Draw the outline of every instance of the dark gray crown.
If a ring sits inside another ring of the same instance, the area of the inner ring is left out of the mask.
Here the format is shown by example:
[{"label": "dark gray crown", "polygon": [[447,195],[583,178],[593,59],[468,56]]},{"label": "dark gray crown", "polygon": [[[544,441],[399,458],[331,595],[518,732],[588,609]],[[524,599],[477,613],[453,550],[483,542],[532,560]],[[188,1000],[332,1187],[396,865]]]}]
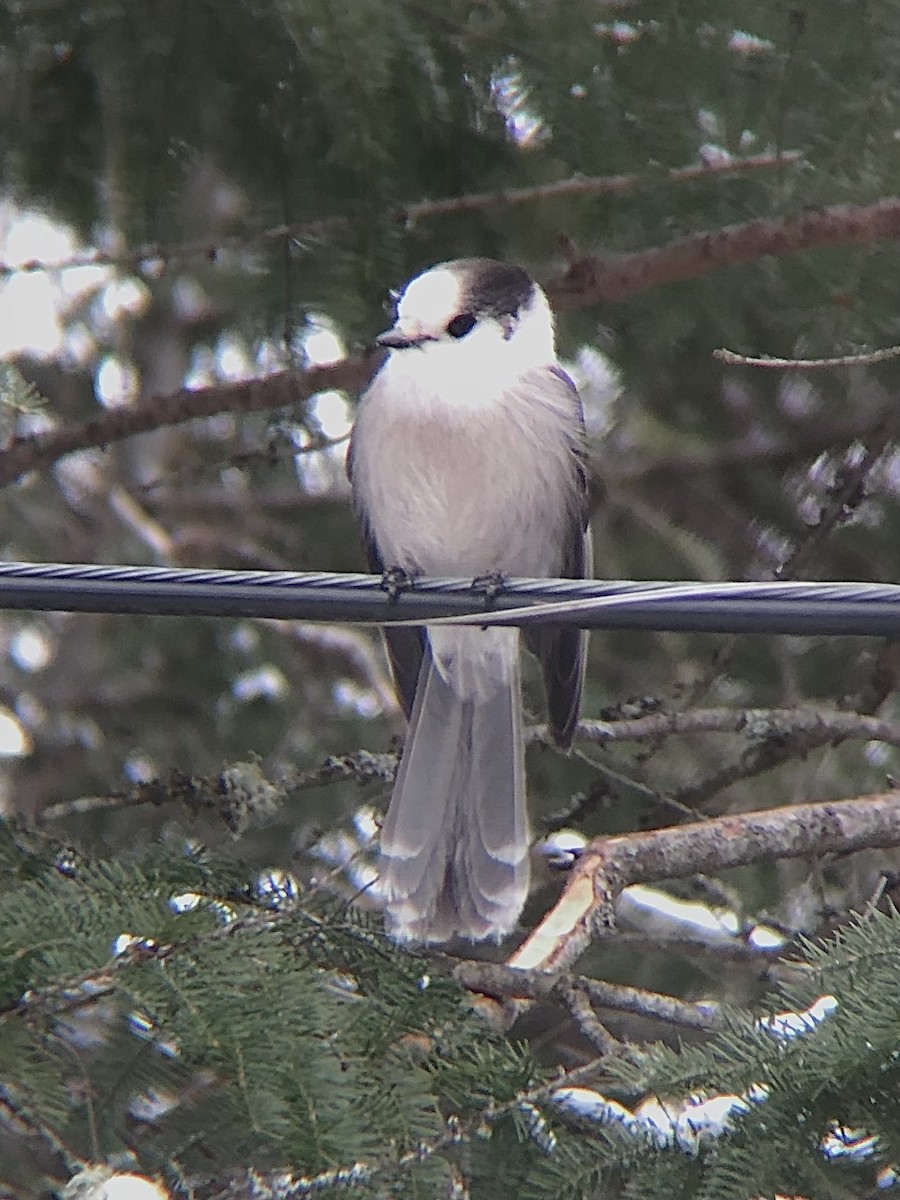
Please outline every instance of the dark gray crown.
[{"label": "dark gray crown", "polygon": [[486,315],[497,318],[505,316],[518,316],[520,309],[528,306],[534,294],[535,284],[527,272],[517,266],[486,258],[472,258],[458,260],[447,265],[462,279],[462,309],[479,316]]}]

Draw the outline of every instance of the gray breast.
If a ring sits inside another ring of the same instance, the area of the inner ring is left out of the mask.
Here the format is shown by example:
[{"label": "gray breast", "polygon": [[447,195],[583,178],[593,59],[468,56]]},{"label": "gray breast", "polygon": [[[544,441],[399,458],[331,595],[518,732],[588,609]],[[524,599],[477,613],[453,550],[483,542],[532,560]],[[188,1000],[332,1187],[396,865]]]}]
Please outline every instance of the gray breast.
[{"label": "gray breast", "polygon": [[[416,414],[407,410],[402,421],[391,420],[385,404],[370,404],[360,416],[354,469],[355,485],[385,563],[429,574],[470,576],[495,570],[518,575],[555,575],[558,571],[577,486],[573,442],[576,434],[568,389],[558,383],[550,389],[552,400],[528,378],[520,387],[500,398],[496,406],[473,413]],[[377,454],[364,452],[377,445]]]}]

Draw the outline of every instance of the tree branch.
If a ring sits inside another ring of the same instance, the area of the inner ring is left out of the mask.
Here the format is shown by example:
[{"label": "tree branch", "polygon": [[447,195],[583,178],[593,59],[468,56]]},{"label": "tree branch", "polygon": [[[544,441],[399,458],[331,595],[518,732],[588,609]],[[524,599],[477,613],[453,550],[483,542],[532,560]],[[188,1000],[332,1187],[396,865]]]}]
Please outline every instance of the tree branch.
[{"label": "tree branch", "polygon": [[[469,990],[499,1000],[523,999],[558,1003],[572,1012],[571,995],[577,992],[591,1004],[613,1011],[623,1012],[697,1031],[712,1032],[723,1027],[722,1017],[714,1005],[687,1002],[671,996],[567,973],[550,974],[537,970],[526,970],[498,963],[467,961],[458,964],[453,971],[455,979]],[[605,1049],[598,1045],[600,1053],[609,1052],[609,1044]],[[610,1044],[616,1041],[607,1033]]]},{"label": "tree branch", "polygon": [[598,1055],[604,1056],[614,1053],[621,1047],[621,1043],[612,1035],[600,1021],[593,1009],[590,998],[585,988],[578,982],[564,976],[557,979],[553,994],[555,999],[565,1008],[578,1030],[586,1039]]},{"label": "tree branch", "polygon": [[295,770],[283,772],[276,782],[267,778],[256,762],[234,762],[213,776],[200,776],[172,770],[168,776],[138,783],[128,790],[99,796],[85,796],[47,806],[36,816],[40,824],[112,809],[117,810],[148,805],[159,807],[166,803],[181,803],[195,813],[214,811],[232,833],[251,824],[256,816],[264,820],[296,792],[343,780],[392,782],[396,768],[396,755],[374,754],[360,750],[353,754],[328,757],[320,766],[307,771]]},{"label": "tree branch", "polygon": [[[483,1141],[485,1123],[492,1126],[512,1112],[529,1108],[535,1113],[536,1125],[546,1126],[535,1106],[551,1099],[561,1088],[581,1085],[593,1080],[604,1062],[601,1057],[571,1069],[561,1071],[552,1078],[518,1093],[503,1103],[486,1106],[469,1122],[463,1123],[453,1115],[446,1118],[444,1131],[435,1137],[421,1140],[410,1149],[403,1150],[395,1144],[386,1146],[381,1157],[322,1172],[312,1177],[295,1175],[287,1170],[230,1172],[225,1176],[199,1181],[191,1193],[199,1200],[300,1200],[314,1194],[369,1185],[378,1177],[387,1179],[406,1172],[437,1154],[477,1141]],[[383,1187],[379,1194],[396,1194]],[[466,1194],[462,1189],[454,1189],[453,1194]]]},{"label": "tree branch", "polygon": [[607,935],[614,926],[614,901],[626,886],[719,871],[764,861],[900,846],[900,792],[889,792],[850,800],[801,805],[729,816],[665,829],[592,840],[573,867],[562,897],[509,960],[509,966],[558,973],[567,969],[595,937]]},{"label": "tree branch", "polygon": [[[804,157],[800,151],[740,157],[726,156],[711,162],[700,162],[677,168],[660,167],[635,174],[612,176],[575,176],[536,185],[401,203],[387,209],[383,215],[390,221],[407,226],[429,218],[534,202],[561,197],[627,193],[641,188],[698,181],[716,176],[784,167],[802,162]],[[0,281],[18,274],[51,273],[92,266],[105,266],[130,271],[165,268],[174,263],[202,257],[214,262],[222,251],[248,245],[322,238],[351,224],[352,217],[336,215],[324,219],[294,223],[281,223],[263,230],[170,246],[155,242],[125,251],[90,250],[55,262],[33,259],[18,263],[0,262]]]},{"label": "tree branch", "polygon": [[866,206],[841,205],[804,212],[798,216],[758,220],[693,234],[652,250],[613,256],[578,256],[565,274],[552,279],[544,286],[554,308],[559,312],[619,300],[672,283],[696,279],[727,267],[753,262],[765,256],[785,257],[792,254],[832,246],[862,244],[900,237],[900,197],[887,197]]},{"label": "tree branch", "polygon": [[[892,197],[861,207],[837,206],[782,219],[761,220],[692,235],[664,246],[612,257],[577,257],[565,274],[551,279],[544,287],[555,310],[565,311],[624,299],[669,283],[698,278],[725,267],[751,262],[768,255],[783,256],[827,246],[859,244],[900,237],[900,198]],[[363,390],[381,361],[374,356],[352,358],[295,372],[282,372],[259,380],[194,390],[185,389],[148,399],[132,407],[108,411],[83,424],[15,440],[0,455],[0,486],[5,486],[31,470],[46,467],[71,452],[110,444],[140,433],[223,412],[263,411],[294,405],[325,389]]]},{"label": "tree branch", "polygon": [[[611,721],[580,721],[577,736],[600,745],[616,742],[635,742],[700,733],[743,733],[754,741],[747,753],[765,754],[771,746],[780,749],[788,738],[796,740],[799,753],[842,738],[881,742],[900,748],[900,724],[857,713],[808,707],[793,709],[699,709],[657,713]],[[391,782],[398,762],[394,754],[377,755],[361,750],[351,754],[329,757],[316,769],[284,773],[277,781],[267,778],[255,764],[235,763],[216,775],[203,777],[175,771],[166,777],[136,784],[131,789],[106,795],[82,797],[48,806],[38,815],[42,824],[98,811],[178,802],[195,811],[216,810],[227,824],[234,819],[234,781],[246,775],[245,788],[253,784],[264,793],[267,805],[280,804],[297,791],[346,780]],[[551,744],[546,725],[529,727],[526,734],[528,742]]]},{"label": "tree branch", "polygon": [[[578,727],[578,736],[604,746],[608,742],[654,740],[662,737],[698,733],[744,733],[755,741],[763,742],[793,736],[802,736],[806,748],[823,745],[833,740],[852,738],[883,742],[900,748],[900,724],[857,713],[808,707],[780,709],[744,709],[715,708],[652,713],[641,717],[611,721],[581,721]],[[541,727],[531,735],[543,741],[547,731]]]},{"label": "tree branch", "polygon": [[334,363],[294,372],[284,371],[259,379],[198,389],[184,388],[172,393],[151,397],[132,406],[106,411],[86,422],[27,437],[14,438],[0,453],[0,487],[10,484],[27,472],[48,466],[70,453],[109,445],[139,434],[224,412],[252,412],[273,410],[299,404],[321,391],[335,389],[357,392],[363,389],[382,360],[380,355],[344,359]]},{"label": "tree branch", "polygon": [[[799,707],[795,709],[757,709],[699,708],[649,714],[639,717],[608,721],[581,721],[577,728],[578,738],[601,745],[617,742],[655,742],[668,737],[707,733],[743,734],[749,743],[734,760],[719,766],[712,774],[685,784],[670,794],[651,789],[656,803],[696,818],[698,804],[740,780],[751,778],[812,750],[849,739],[880,742],[900,748],[900,724],[858,712]],[[526,732],[530,741],[548,745],[553,744],[545,726],[534,726]],[[583,760],[609,778],[609,769],[583,755]],[[640,787],[640,781],[627,781],[625,786]]]},{"label": "tree branch", "polygon": [[834,529],[846,521],[865,499],[865,491],[868,477],[891,442],[896,426],[896,419],[892,417],[873,432],[863,455],[854,466],[842,468],[833,492],[819,514],[818,519],[774,573],[775,578],[781,580],[795,578],[806,565],[815,551]]},{"label": "tree branch", "polygon": [[720,348],[713,351],[713,358],[728,365],[749,366],[787,371],[796,370],[832,370],[836,368],[874,365],[900,357],[900,347],[896,345],[868,352],[823,358],[786,358],[766,355],[760,356],[750,356],[738,353],[726,348]]},{"label": "tree branch", "polygon": [[73,1174],[84,1169],[86,1164],[69,1150],[56,1131],[31,1109],[24,1100],[5,1084],[0,1084],[0,1115],[5,1126],[15,1132],[22,1130],[29,1136],[42,1143],[55,1156],[59,1159],[68,1173]]},{"label": "tree branch", "polygon": [[696,451],[687,451],[656,457],[651,461],[634,463],[600,459],[598,475],[608,482],[642,480],[649,476],[688,475],[762,463],[774,466],[786,466],[799,461],[816,458],[821,453],[843,447],[855,441],[881,435],[885,415],[878,413],[867,413],[852,420],[829,426],[818,421],[793,431],[789,437],[779,437],[759,433],[725,442]]},{"label": "tree branch", "polygon": [[563,197],[621,194],[649,186],[696,181],[718,175],[791,165],[803,161],[803,155],[798,151],[787,151],[781,154],[765,154],[740,158],[728,157],[709,163],[702,162],[679,168],[671,168],[626,175],[599,177],[578,176],[527,187],[490,191],[409,204],[397,210],[395,218],[411,225],[424,218],[483,210],[488,208],[515,205]]}]

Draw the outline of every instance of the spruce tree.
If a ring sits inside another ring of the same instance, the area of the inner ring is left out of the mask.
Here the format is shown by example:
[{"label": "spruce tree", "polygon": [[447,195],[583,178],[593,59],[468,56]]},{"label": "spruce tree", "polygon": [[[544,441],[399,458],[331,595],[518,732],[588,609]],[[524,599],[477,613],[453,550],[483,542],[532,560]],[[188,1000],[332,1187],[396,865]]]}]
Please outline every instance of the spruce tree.
[{"label": "spruce tree", "polygon": [[[347,432],[389,290],[434,261],[480,254],[524,264],[545,285],[558,313],[559,349],[586,402],[597,573],[608,579],[900,579],[900,520],[896,432],[900,8],[893,0],[812,4],[466,0],[232,0],[228,3],[0,0],[3,222],[0,231],[0,519],[3,559],[337,571],[363,569],[342,466]],[[779,856],[623,894],[614,931],[600,931],[559,976],[486,996],[463,985],[482,965],[507,960],[514,945],[421,952],[390,943],[369,890],[402,727],[376,630],[248,620],[10,613],[0,615],[0,798],[0,1196],[102,1195],[106,1176],[151,1178],[172,1197],[293,1197],[342,1190],[375,1197],[858,1197],[891,1192],[899,1159],[896,835],[855,854]],[[771,811],[866,795],[888,812],[900,745],[896,644],[871,638],[727,637],[640,632],[593,636],[584,707],[585,728],[569,758],[551,752],[533,730],[528,779],[535,833],[600,837]],[[520,933],[536,928],[573,869],[558,841],[557,867],[540,873]],[[527,678],[529,718],[543,719],[536,671]],[[696,906],[659,915],[659,893]]]}]

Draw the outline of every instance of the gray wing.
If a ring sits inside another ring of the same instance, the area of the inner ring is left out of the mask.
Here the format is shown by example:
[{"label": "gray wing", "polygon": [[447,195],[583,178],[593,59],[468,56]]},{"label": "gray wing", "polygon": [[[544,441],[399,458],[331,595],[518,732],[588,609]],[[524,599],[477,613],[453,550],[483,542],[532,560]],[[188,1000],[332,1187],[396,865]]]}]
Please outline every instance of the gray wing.
[{"label": "gray wing", "polygon": [[[384,628],[383,635],[398,698],[408,721],[411,715],[415,698],[416,687],[425,650],[425,630],[421,627]],[[384,574],[385,566],[367,515],[358,502],[354,492],[354,509],[363,538],[366,557],[370,571],[374,574]],[[353,483],[353,440],[351,436],[346,459],[346,471],[352,487]]]},{"label": "gray wing", "polygon": [[[568,627],[545,626],[525,632],[526,645],[541,661],[547,702],[549,727],[554,740],[563,749],[571,745],[579,714],[585,666],[587,636],[584,631]],[[563,550],[561,577],[574,579],[589,578],[592,574],[592,556],[589,523],[589,507],[585,455],[583,409],[574,384],[561,368],[554,367],[550,370],[570,388],[575,399],[579,436],[573,451],[573,473],[577,482],[579,501],[573,508]]]}]

